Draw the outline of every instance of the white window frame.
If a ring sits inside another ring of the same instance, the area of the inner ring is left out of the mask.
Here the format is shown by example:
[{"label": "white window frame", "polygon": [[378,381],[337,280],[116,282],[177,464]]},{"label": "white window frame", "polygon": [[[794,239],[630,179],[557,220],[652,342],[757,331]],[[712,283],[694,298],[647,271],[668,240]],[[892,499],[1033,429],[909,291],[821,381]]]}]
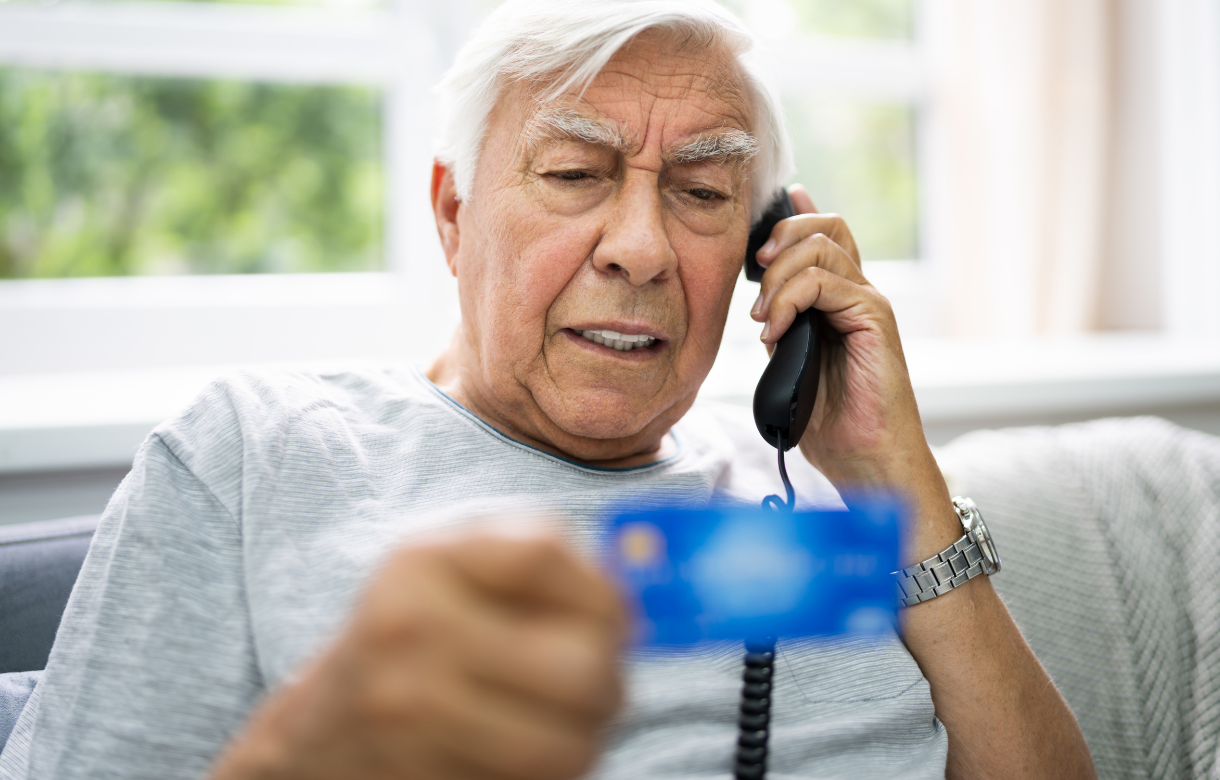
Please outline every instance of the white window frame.
[{"label": "white window frame", "polygon": [[[0,471],[118,464],[134,450],[134,431],[146,429],[192,392],[211,364],[325,360],[363,356],[422,361],[444,346],[456,320],[456,292],[444,266],[427,202],[433,112],[432,86],[478,15],[475,0],[392,0],[387,10],[348,10],[159,2],[64,2],[53,5],[0,3],[0,65],[136,74],[378,86],[384,91],[386,269],[384,273],[0,281]],[[949,224],[933,144],[941,119],[931,98],[936,76],[920,43],[817,39],[798,49],[773,46],[782,80],[800,79],[799,89],[913,102],[919,111],[920,259],[866,263],[865,272],[895,304],[925,422],[995,418],[1017,407],[1022,414],[1080,412],[1102,391],[1115,411],[1147,403],[1214,402],[1220,382],[1220,154],[1220,0],[1156,0],[1160,94],[1158,149],[1161,165],[1162,289],[1165,335],[1091,337],[1044,347],[1035,342],[969,342],[940,340],[939,312],[956,304],[944,297],[937,247]],[[755,291],[741,283],[720,359],[703,393],[746,402],[766,357],[756,342],[757,326],[745,316]],[[917,30],[953,8],[949,0],[922,0]],[[54,438],[65,432],[106,432],[94,450],[73,450],[80,438]]]},{"label": "white window frame", "polygon": [[[141,277],[0,281],[0,332],[19,335],[0,347],[0,374],[104,368],[134,368],[215,361],[223,353],[229,362],[252,362],[287,357],[327,357],[354,352],[414,359],[424,356],[419,334],[452,322],[453,306],[440,279],[445,273],[427,202],[432,127],[417,117],[432,117],[432,89],[447,53],[438,47],[461,14],[432,19],[430,3],[401,1],[384,10],[309,8],[154,1],[0,5],[0,65],[122,74],[237,79],[282,83],[347,84],[379,87],[383,93],[383,145],[385,157],[385,272],[361,274],[294,274],[205,277]],[[185,309],[197,326],[183,328],[175,357],[153,341],[148,349],[133,348],[152,322],[172,331]],[[236,340],[218,345],[219,334],[209,337],[204,320],[233,323]],[[398,348],[389,333],[369,339],[370,318],[385,320],[406,347]],[[311,317],[347,307],[355,317]],[[294,312],[287,327],[277,326],[277,315]],[[73,345],[59,337],[65,332],[77,334]]]}]

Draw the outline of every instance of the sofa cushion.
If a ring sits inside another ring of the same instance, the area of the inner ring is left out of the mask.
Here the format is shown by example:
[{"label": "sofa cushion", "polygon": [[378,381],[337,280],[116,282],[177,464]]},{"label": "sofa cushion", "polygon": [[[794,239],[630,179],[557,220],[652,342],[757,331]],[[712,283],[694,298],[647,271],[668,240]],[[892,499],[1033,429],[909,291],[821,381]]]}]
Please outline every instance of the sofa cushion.
[{"label": "sofa cushion", "polygon": [[0,674],[44,669],[63,612],[87,551],[99,518],[92,515],[65,519],[13,525],[0,526]]},{"label": "sofa cushion", "polygon": [[42,675],[42,671],[16,672],[0,675],[0,750],[1,752],[35,686]]},{"label": "sofa cushion", "polygon": [[1099,777],[1117,779],[1220,777],[1220,582],[1220,438],[1185,430],[1151,417],[1052,427],[975,432],[937,451],[951,491],[971,496],[980,505],[1005,566],[992,580],[1033,649],[1073,709],[1093,753]]}]

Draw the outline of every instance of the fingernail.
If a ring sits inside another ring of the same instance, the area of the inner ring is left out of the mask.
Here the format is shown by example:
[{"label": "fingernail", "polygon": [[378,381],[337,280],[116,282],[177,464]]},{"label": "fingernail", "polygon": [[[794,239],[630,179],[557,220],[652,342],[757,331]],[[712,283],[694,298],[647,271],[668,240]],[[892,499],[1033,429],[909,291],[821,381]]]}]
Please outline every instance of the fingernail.
[{"label": "fingernail", "polygon": [[770,324],[768,320],[764,325],[763,329],[760,336],[760,340],[766,341],[769,333]]},{"label": "fingernail", "polygon": [[767,254],[774,250],[776,244],[775,240],[771,238],[760,248],[759,253]]},{"label": "fingernail", "polygon": [[763,301],[763,296],[761,292],[760,292],[753,305],[751,311],[751,316],[757,316],[761,313]]}]

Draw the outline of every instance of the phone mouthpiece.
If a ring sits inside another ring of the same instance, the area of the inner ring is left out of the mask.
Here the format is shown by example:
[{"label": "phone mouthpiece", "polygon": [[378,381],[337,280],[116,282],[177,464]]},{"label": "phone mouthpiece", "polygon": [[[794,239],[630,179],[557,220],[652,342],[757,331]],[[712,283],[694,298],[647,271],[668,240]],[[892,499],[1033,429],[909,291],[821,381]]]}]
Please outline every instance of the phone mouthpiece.
[{"label": "phone mouthpiece", "polygon": [[799,313],[789,329],[777,343],[770,360],[759,381],[753,400],[754,418],[760,434],[770,445],[788,450],[799,443],[811,417],[818,390],[821,359],[821,339],[817,338],[817,327],[821,312],[811,309]]}]

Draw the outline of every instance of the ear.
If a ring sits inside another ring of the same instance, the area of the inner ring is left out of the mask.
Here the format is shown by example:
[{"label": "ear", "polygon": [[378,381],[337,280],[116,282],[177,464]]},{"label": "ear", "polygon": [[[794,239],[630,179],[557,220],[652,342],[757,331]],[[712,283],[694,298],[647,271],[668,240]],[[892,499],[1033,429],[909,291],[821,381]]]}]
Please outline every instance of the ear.
[{"label": "ear", "polygon": [[456,192],[452,169],[438,160],[434,160],[431,184],[431,201],[441,244],[451,273],[457,275],[456,259],[460,243],[460,232],[458,222],[458,213],[462,204]]}]

